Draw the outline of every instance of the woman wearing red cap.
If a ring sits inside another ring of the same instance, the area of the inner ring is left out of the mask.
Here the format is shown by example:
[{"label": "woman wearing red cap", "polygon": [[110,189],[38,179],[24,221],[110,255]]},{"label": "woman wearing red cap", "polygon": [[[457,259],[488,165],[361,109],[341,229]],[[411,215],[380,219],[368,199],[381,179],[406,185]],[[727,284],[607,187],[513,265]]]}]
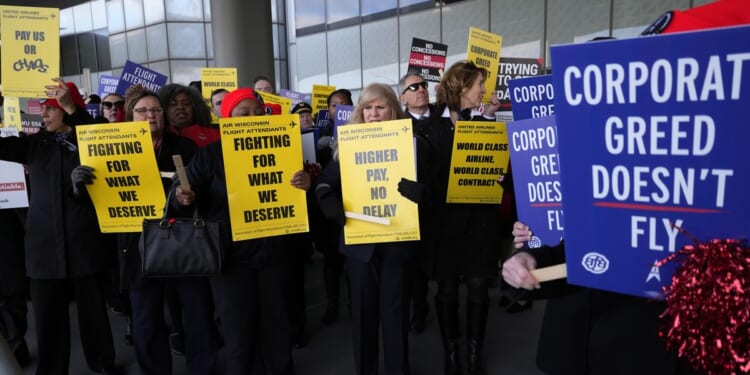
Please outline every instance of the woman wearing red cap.
[{"label": "woman wearing red cap", "polygon": [[[233,242],[227,254],[222,274],[210,278],[217,311],[221,320],[225,336],[224,356],[226,360],[226,374],[243,375],[260,373],[275,374],[293,374],[291,351],[292,346],[287,307],[288,252],[295,239],[288,235]],[[225,171],[220,141],[202,148],[187,168],[187,174],[192,190],[186,191],[178,187],[171,203],[184,206],[198,205],[199,212],[207,219],[230,222]],[[254,90],[249,88],[241,88],[228,93],[224,98],[221,109],[222,118],[265,115],[265,106]],[[306,172],[297,171],[290,182],[293,186],[305,190],[310,187],[310,177]],[[255,364],[253,360],[259,353],[262,365]]]},{"label": "woman wearing red cap", "polygon": [[76,184],[77,178],[70,173],[80,164],[73,125],[93,123],[93,119],[86,110],[84,102],[73,83],[57,80],[56,84],[46,86],[48,99],[43,102],[43,129],[38,134],[22,137],[0,138],[0,159],[27,164],[31,188],[25,243],[27,273],[30,278],[31,293],[36,329],[38,352],[37,374],[67,374],[70,354],[69,290],[73,290],[77,308],[81,340],[88,366],[92,371],[106,373],[112,370],[115,353],[104,299],[103,278],[111,263],[109,246],[114,246],[113,238],[101,234],[92,202],[85,189]]}]

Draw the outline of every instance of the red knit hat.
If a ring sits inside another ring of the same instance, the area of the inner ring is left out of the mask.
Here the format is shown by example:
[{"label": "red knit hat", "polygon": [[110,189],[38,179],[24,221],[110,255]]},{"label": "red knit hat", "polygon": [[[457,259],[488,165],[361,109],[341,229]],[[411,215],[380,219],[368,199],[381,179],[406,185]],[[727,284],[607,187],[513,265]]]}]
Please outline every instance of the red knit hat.
[{"label": "red knit hat", "polygon": [[249,88],[238,88],[226,94],[222,102],[221,107],[221,118],[227,118],[231,117],[231,113],[234,108],[242,101],[246,99],[250,99],[254,101],[263,107],[264,105],[263,101],[257,93],[253,89]]},{"label": "red knit hat", "polygon": [[[86,105],[76,85],[72,82],[65,82],[65,84],[68,88],[74,105],[82,109],[86,109]],[[46,99],[39,102],[45,106],[49,106],[64,110],[59,104],[56,99]]]}]

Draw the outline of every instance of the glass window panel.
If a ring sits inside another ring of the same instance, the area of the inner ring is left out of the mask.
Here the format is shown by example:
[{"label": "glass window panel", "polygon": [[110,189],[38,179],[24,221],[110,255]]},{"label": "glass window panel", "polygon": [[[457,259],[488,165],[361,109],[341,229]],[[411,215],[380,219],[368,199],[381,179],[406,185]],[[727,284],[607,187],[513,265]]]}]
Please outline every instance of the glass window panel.
[{"label": "glass window panel", "polygon": [[164,61],[153,62],[148,64],[148,67],[153,70],[157,72],[166,75],[168,78],[170,75],[170,65],[168,60],[162,60]]},{"label": "glass window panel", "polygon": [[212,38],[212,27],[210,23],[206,23],[205,26],[206,49],[207,56],[209,59],[213,59],[214,57],[213,36]]},{"label": "glass window panel", "polygon": [[123,8],[123,4],[122,0],[111,0],[106,2],[107,7],[107,11],[108,29],[110,34],[121,32],[125,30],[125,25]]},{"label": "glass window panel", "polygon": [[399,6],[401,7],[405,7],[413,5],[425,3],[429,3],[434,2],[431,0],[399,0]]},{"label": "glass window panel", "polygon": [[144,26],[143,0],[124,0],[123,4],[125,12],[125,19],[126,29],[130,30],[130,29]]},{"label": "glass window panel", "polygon": [[99,31],[101,32],[95,32],[95,36],[97,56],[97,61],[100,71],[107,70],[111,70],[110,46],[109,42],[109,38],[106,32],[106,28]]},{"label": "glass window panel", "polygon": [[461,2],[442,7],[443,27],[443,44],[449,45],[448,55],[446,63],[448,67],[454,61],[465,59],[470,27],[475,27],[489,32],[488,18],[489,7],[487,2],[479,1],[473,1],[469,2]]},{"label": "glass window panel", "polygon": [[200,80],[201,74],[200,72],[201,68],[205,67],[205,60],[170,60],[171,78],[171,82],[186,85],[193,81]]},{"label": "glass window panel", "polygon": [[558,44],[584,42],[598,36],[609,36],[609,28],[610,0],[570,0],[565,2],[548,2],[548,44],[545,49],[545,61],[548,67],[553,63],[549,57],[549,46]]},{"label": "glass window panel", "polygon": [[145,29],[136,29],[138,30],[128,31],[127,33],[128,55],[129,60],[139,64],[147,63],[148,57],[146,40]]},{"label": "glass window panel", "polygon": [[359,1],[343,0],[326,0],[327,18],[327,22],[332,23],[357,17],[359,17]]},{"label": "glass window panel", "polygon": [[170,58],[199,58],[206,59],[204,26],[203,23],[168,23],[168,33]]},{"label": "glass window panel", "polygon": [[166,13],[168,21],[203,21],[203,0],[165,0],[166,4]]},{"label": "glass window panel", "polygon": [[617,0],[613,2],[613,32],[612,36],[620,39],[636,37],[649,25],[655,21],[660,15],[667,11],[675,9],[683,9],[689,7],[688,0],[665,0],[656,2],[644,0]]},{"label": "glass window panel", "polygon": [[168,58],[168,48],[167,39],[164,37],[166,33],[166,24],[163,23],[151,26],[146,28],[146,36],[148,48],[148,60],[151,61],[159,60]]},{"label": "glass window panel", "polygon": [[277,59],[279,58],[279,52],[280,48],[279,39],[279,25],[275,23],[273,24],[272,25],[272,39],[273,57]]},{"label": "glass window panel", "polygon": [[92,33],[77,34],[78,44],[78,51],[81,68],[88,68],[92,71],[98,71],[99,69],[98,65],[95,35]]},{"label": "glass window panel", "polygon": [[502,43],[501,56],[508,57],[539,58],[543,52],[541,48],[544,37],[543,33],[544,15],[544,0],[538,0],[519,2],[512,0],[496,0],[491,2],[491,31],[503,37]]},{"label": "glass window panel", "polygon": [[69,8],[60,10],[60,36],[70,35],[75,34],[75,22],[72,8]]},{"label": "glass window panel", "polygon": [[68,35],[70,36],[61,37],[60,39],[61,61],[62,75],[66,76],[73,75],[81,74],[81,69],[78,58],[76,35]]},{"label": "glass window panel", "polygon": [[361,0],[361,15],[366,16],[397,8],[398,7],[397,0]]},{"label": "glass window panel", "polygon": [[296,79],[297,85],[296,90],[304,92],[311,92],[313,84],[328,84],[327,73],[327,62],[326,58],[327,54],[326,41],[326,37],[325,32],[307,36],[297,37],[296,50],[297,56],[295,64],[297,75]]},{"label": "glass window panel", "polygon": [[272,6],[276,5],[276,15],[275,22],[284,23],[286,23],[286,13],[287,9],[285,0],[276,0],[276,2],[272,2]]},{"label": "glass window panel", "polygon": [[286,28],[282,25],[276,24],[272,24],[273,36],[273,40],[274,58],[281,59],[287,59],[287,53]]},{"label": "glass window panel", "polygon": [[285,60],[275,60],[275,68],[276,82],[278,82],[279,87],[284,88],[289,88],[288,62]]},{"label": "glass window panel", "polygon": [[146,4],[145,11],[145,24],[148,25],[164,22],[166,20],[165,11],[164,0],[148,0]]},{"label": "glass window panel", "polygon": [[90,2],[91,6],[92,20],[92,28],[95,30],[107,28],[107,19],[106,4],[104,0],[95,0]]},{"label": "glass window panel", "polygon": [[75,29],[76,33],[89,32],[93,30],[91,7],[88,3],[83,4],[79,5],[73,7],[73,16],[75,24]]},{"label": "glass window panel", "polygon": [[370,83],[375,82],[385,83],[393,85],[398,83],[399,78],[398,59],[398,43],[396,34],[391,31],[397,29],[397,18],[390,18],[383,20],[362,24],[362,49],[363,85],[365,86]]},{"label": "glass window panel", "polygon": [[[406,14],[399,17],[399,57],[400,67],[399,76],[404,75],[407,70],[411,44],[414,37],[434,42],[441,43],[440,26],[440,9],[432,9],[425,11]],[[458,48],[463,48],[465,52],[465,47],[452,46],[448,45],[448,54],[453,53]]]},{"label": "glass window panel", "polygon": [[361,74],[360,37],[359,25],[340,29],[328,33],[328,44],[329,80],[329,84],[341,88],[358,88],[362,87]]},{"label": "glass window panel", "polygon": [[210,23],[212,19],[211,6],[210,7],[211,0],[203,0],[204,22],[205,21]]},{"label": "glass window panel", "polygon": [[125,32],[120,34],[112,35],[109,38],[110,51],[112,66],[118,68],[122,68],[125,64],[128,57],[127,54],[127,42]]},{"label": "glass window panel", "polygon": [[325,24],[325,0],[295,0],[295,22],[297,30],[316,25]]}]

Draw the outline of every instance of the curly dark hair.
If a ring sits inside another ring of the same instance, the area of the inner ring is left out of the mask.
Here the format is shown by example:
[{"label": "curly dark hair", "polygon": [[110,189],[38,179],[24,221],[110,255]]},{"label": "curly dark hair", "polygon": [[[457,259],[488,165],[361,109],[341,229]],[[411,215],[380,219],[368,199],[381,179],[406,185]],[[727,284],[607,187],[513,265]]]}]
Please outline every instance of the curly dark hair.
[{"label": "curly dark hair", "polygon": [[[179,94],[184,93],[187,95],[192,105],[194,119],[193,123],[204,126],[210,126],[211,120],[210,110],[204,101],[201,94],[196,89],[179,84],[174,83],[163,86],[157,93],[161,103],[162,107],[165,111],[169,108],[169,103]],[[172,126],[169,122],[169,116],[165,116],[165,121],[167,126]]]}]

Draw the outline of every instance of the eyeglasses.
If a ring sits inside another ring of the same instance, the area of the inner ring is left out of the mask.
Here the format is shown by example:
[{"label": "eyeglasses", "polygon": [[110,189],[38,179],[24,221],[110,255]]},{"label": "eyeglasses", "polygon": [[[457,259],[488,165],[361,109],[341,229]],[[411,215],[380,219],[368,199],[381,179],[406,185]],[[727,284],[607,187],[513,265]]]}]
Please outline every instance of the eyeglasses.
[{"label": "eyeglasses", "polygon": [[110,102],[102,101],[104,102],[101,102],[103,108],[106,109],[112,109],[113,106],[115,106],[121,109],[124,107],[124,101]]},{"label": "eyeglasses", "polygon": [[134,112],[139,114],[140,115],[144,115],[148,112],[152,114],[153,115],[159,115],[163,113],[163,109],[161,108],[149,108],[151,109],[143,108],[137,108],[132,110],[134,111]]},{"label": "eyeglasses", "polygon": [[407,91],[411,91],[415,92],[419,90],[420,87],[424,88],[426,91],[428,87],[428,82],[424,81],[421,82],[415,83],[409,85],[402,91],[402,95],[406,93]]}]

